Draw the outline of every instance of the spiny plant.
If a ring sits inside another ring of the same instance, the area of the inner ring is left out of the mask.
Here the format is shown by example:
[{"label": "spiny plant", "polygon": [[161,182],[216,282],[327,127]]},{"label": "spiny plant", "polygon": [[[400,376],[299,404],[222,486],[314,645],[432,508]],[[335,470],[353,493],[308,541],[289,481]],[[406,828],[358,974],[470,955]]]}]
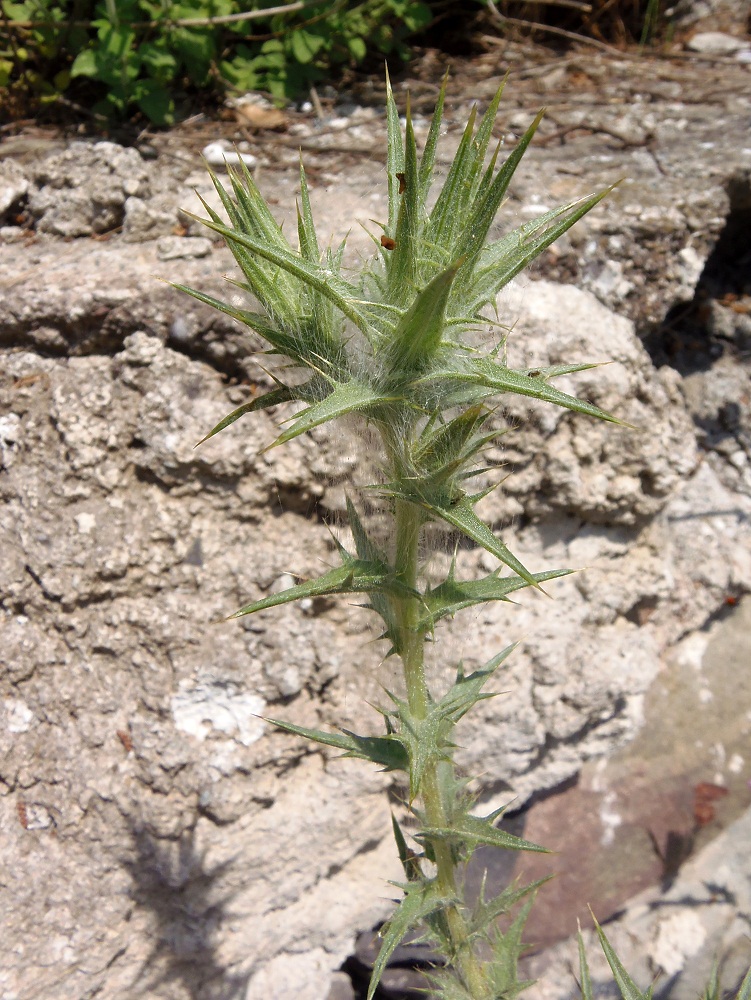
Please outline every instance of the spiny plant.
[{"label": "spiny plant", "polygon": [[[430,975],[432,994],[451,1000],[486,1000],[513,997],[525,986],[516,975],[523,925],[538,884],[509,887],[493,899],[466,900],[462,875],[467,862],[480,844],[513,850],[544,850],[496,827],[502,809],[480,817],[454,765],[455,726],[476,703],[491,696],[484,688],[514,647],[508,647],[469,675],[459,666],[453,686],[440,698],[432,693],[426,676],[425,647],[439,623],[462,609],[492,601],[505,601],[515,592],[567,574],[565,568],[531,573],[478,515],[475,508],[489,489],[472,489],[472,479],[488,472],[481,455],[502,433],[490,418],[507,393],[521,394],[600,420],[616,421],[592,403],[554,388],[555,377],[594,367],[580,361],[543,368],[511,369],[505,362],[505,336],[495,310],[499,291],[605,196],[606,190],[549,211],[488,243],[488,234],[513,176],[542,118],[537,116],[504,162],[499,162],[500,141],[488,156],[503,86],[479,120],[473,110],[440,191],[431,199],[446,85],[444,81],[422,153],[418,154],[409,106],[403,129],[392,90],[386,87],[388,215],[374,239],[376,253],[356,281],[344,276],[344,244],[321,251],[314,226],[304,168],[297,217],[298,248],[290,246],[245,167],[228,171],[229,190],[211,174],[229,223],[204,202],[208,218],[199,220],[225,240],[243,274],[239,285],[258,300],[262,311],[247,311],[186,286],[175,286],[253,329],[288,366],[272,374],[274,387],[231,412],[206,435],[207,440],[252,412],[286,403],[298,404],[271,448],[338,418],[356,415],[362,428],[377,432],[382,444],[381,475],[368,489],[381,502],[391,527],[391,548],[376,539],[350,497],[346,502],[354,549],[337,542],[340,565],[318,577],[243,606],[233,619],[301,599],[338,594],[362,594],[382,622],[389,653],[402,659],[405,696],[388,693],[381,734],[327,733],[275,720],[279,728],[406,776],[406,808],[416,829],[410,846],[402,823],[392,822],[403,871],[402,898],[385,930],[367,996],[371,1000],[390,956],[407,931],[417,928],[446,961]],[[430,525],[437,522],[490,553],[502,565],[479,579],[461,579],[454,560],[444,580],[428,582],[420,571]],[[478,348],[487,328],[500,331],[495,344]],[[501,932],[498,918],[513,909],[516,914]]]}]

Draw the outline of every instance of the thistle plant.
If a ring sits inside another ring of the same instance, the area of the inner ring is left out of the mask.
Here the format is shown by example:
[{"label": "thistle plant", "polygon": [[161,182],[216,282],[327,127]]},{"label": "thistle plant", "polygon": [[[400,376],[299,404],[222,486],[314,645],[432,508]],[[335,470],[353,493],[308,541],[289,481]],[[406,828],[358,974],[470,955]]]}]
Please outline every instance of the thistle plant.
[{"label": "thistle plant", "polygon": [[[537,885],[508,887],[495,899],[466,900],[463,887],[463,869],[479,844],[514,850],[543,850],[496,827],[501,810],[479,817],[454,765],[455,725],[479,701],[491,696],[485,686],[511,652],[511,645],[469,675],[459,666],[453,687],[438,698],[426,677],[425,648],[441,621],[467,607],[508,599],[512,593],[567,574],[565,568],[532,573],[476,514],[477,503],[494,487],[473,490],[473,478],[494,473],[483,465],[482,454],[502,433],[491,417],[508,392],[526,396],[597,419],[616,420],[595,405],[555,388],[555,377],[593,367],[580,361],[543,368],[511,369],[505,362],[505,333],[495,310],[499,291],[605,196],[605,190],[545,213],[490,243],[487,236],[514,174],[542,118],[539,113],[504,162],[499,162],[500,142],[489,152],[502,86],[479,121],[473,110],[439,193],[430,198],[445,95],[445,80],[420,157],[408,106],[403,129],[391,87],[387,87],[388,215],[373,238],[377,252],[354,281],[343,268],[344,245],[322,250],[314,226],[305,174],[301,165],[296,249],[288,243],[247,169],[229,170],[227,188],[212,174],[228,223],[204,202],[208,218],[199,220],[225,240],[243,274],[239,284],[260,303],[261,311],[245,311],[187,286],[175,286],[253,329],[286,364],[271,375],[274,387],[232,411],[209,432],[204,441],[256,410],[297,403],[272,448],[337,418],[347,417],[381,438],[380,479],[365,486],[390,522],[391,546],[379,543],[353,498],[346,500],[353,550],[337,542],[340,564],[322,575],[241,607],[233,619],[300,599],[337,594],[361,594],[381,621],[389,655],[401,658],[405,694],[388,694],[379,734],[329,733],[275,721],[279,728],[404,775],[411,842],[404,821],[392,820],[403,868],[402,898],[384,932],[368,995],[371,1000],[390,955],[405,934],[416,928],[446,960],[430,977],[432,994],[451,1000],[484,1000],[515,996],[523,987],[516,975],[523,923]],[[460,580],[454,559],[444,580],[428,582],[421,571],[433,523],[487,550],[500,566],[480,579]],[[488,329],[498,331],[493,343],[480,347]],[[497,918],[514,909],[502,931]]]}]

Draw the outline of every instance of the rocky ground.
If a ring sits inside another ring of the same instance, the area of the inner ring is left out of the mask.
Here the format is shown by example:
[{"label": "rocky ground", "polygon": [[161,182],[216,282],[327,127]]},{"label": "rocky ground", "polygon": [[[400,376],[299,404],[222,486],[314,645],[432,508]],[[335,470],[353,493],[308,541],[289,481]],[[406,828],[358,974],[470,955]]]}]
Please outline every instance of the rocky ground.
[{"label": "rocky ground", "polygon": [[[213,197],[199,154],[209,142],[226,141],[254,158],[257,181],[280,217],[292,226],[299,146],[304,150],[317,220],[335,240],[349,232],[351,260],[370,247],[362,225],[384,213],[385,191],[381,87],[371,81],[263,127],[247,109],[222,122],[194,121],[168,134],[142,134],[131,147],[29,127],[0,142],[0,448],[3,704],[0,733],[1,998],[223,998],[319,1000],[347,995],[368,957],[364,937],[390,910],[384,880],[399,876],[390,839],[389,801],[399,792],[386,777],[281,736],[258,719],[272,713],[302,724],[369,730],[382,683],[395,683],[366,613],[333,601],[277,610],[234,625],[212,624],[237,606],[325,565],[346,491],[362,483],[371,459],[355,438],[323,431],[261,455],[282,415],[265,412],[195,451],[192,446],[222,416],[268,380],[254,357],[257,339],[157,280],[178,281],[224,295],[232,261],[181,209]],[[510,326],[509,357],[519,367],[588,358],[615,363],[571,379],[569,386],[637,427],[613,429],[513,401],[504,416],[514,428],[502,457],[513,473],[483,513],[532,569],[566,565],[587,570],[551,586],[552,602],[529,595],[514,609],[491,607],[456,620],[441,633],[433,665],[438,688],[460,659],[474,667],[512,639],[524,639],[492,700],[466,726],[461,757],[484,805],[538,803],[516,821],[561,852],[562,888],[532,930],[540,944],[566,937],[589,901],[605,917],[653,882],[689,879],[692,933],[672,928],[686,948],[637,947],[640,973],[697,993],[710,952],[720,946],[748,964],[748,862],[735,845],[747,838],[751,731],[747,595],[751,587],[751,399],[748,382],[751,345],[751,69],[736,54],[680,53],[673,58],[613,56],[587,50],[566,56],[488,43],[487,54],[454,67],[441,163],[448,164],[472,101],[486,102],[510,66],[503,135],[509,149],[543,103],[549,112],[498,223],[500,230],[592,189],[622,181],[610,196],[498,303]],[[409,81],[422,134],[444,66],[428,52],[396,86],[402,101]],[[617,940],[672,941],[660,920],[672,898],[648,892]],[[541,997],[571,990],[566,978],[542,951],[533,958]],[[728,790],[702,814],[696,788],[700,783]],[[459,553],[460,572],[485,568],[485,557],[470,548]],[[680,862],[725,827],[724,832],[680,872]],[[395,969],[389,995],[414,983]],[[667,856],[670,835],[683,838],[679,860]]]}]

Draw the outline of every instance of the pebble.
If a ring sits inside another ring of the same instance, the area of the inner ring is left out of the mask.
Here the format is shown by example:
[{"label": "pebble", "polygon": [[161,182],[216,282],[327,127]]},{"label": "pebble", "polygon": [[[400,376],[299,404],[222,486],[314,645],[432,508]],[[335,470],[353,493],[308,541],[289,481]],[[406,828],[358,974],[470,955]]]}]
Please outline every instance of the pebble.
[{"label": "pebble", "polygon": [[222,141],[216,141],[205,146],[202,151],[202,155],[206,162],[211,166],[222,166],[226,165],[233,166],[239,165],[242,162],[251,169],[257,165],[257,159],[253,154],[247,153],[242,153],[230,148],[229,144]]},{"label": "pebble", "polygon": [[208,256],[211,252],[211,241],[204,237],[190,237],[166,236],[159,239],[157,243],[157,258],[163,261],[177,259],[193,259]]},{"label": "pebble", "polygon": [[708,55],[732,55],[747,47],[747,43],[743,39],[721,32],[701,32],[694,35],[687,43],[687,48],[691,51]]}]

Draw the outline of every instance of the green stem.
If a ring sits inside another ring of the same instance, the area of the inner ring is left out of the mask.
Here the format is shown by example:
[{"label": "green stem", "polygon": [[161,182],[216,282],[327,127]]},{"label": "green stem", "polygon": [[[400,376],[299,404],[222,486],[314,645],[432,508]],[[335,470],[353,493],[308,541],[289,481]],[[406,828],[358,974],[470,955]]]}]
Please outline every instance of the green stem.
[{"label": "green stem", "polygon": [[[425,718],[429,708],[429,695],[424,673],[424,638],[419,629],[420,603],[418,598],[403,598],[396,603],[400,653],[404,669],[409,709],[419,719]],[[398,500],[395,507],[396,535],[395,568],[398,576],[411,588],[417,589],[420,532],[423,520],[420,510],[412,504]],[[455,903],[445,908],[446,923],[452,940],[456,966],[473,998],[483,1000],[488,996],[487,981],[480,963],[472,949],[464,917]],[[426,767],[420,786],[427,826],[443,829],[449,824],[438,778],[438,763],[434,762]],[[456,868],[450,845],[440,839],[431,842],[436,864],[436,878],[441,894],[449,898],[457,896]]]}]

